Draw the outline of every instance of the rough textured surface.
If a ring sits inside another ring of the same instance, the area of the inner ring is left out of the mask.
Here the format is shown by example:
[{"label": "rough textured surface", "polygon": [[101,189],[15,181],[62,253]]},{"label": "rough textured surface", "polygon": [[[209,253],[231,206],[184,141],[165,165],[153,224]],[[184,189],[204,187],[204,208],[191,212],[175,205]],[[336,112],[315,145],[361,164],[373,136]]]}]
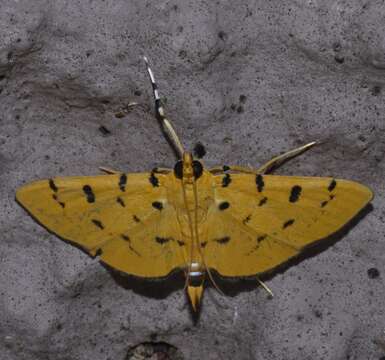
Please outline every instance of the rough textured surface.
[{"label": "rough textured surface", "polygon": [[[384,308],[385,248],[384,229],[385,81],[385,9],[382,1],[220,1],[151,1],[96,0],[84,1],[0,0],[0,281],[1,285],[0,318],[0,351],[2,359],[115,359],[124,359],[130,348],[143,342],[162,341],[174,345],[189,359],[379,359],[385,355]],[[207,147],[206,164],[260,164],[278,153],[315,139],[324,144],[279,169],[279,173],[303,175],[331,175],[363,182],[375,190],[373,209],[334,245],[275,276],[268,283],[276,297],[270,301],[264,292],[247,283],[232,297],[224,298],[211,289],[206,292],[199,321],[194,326],[180,280],[176,291],[173,279],[163,283],[120,283],[95,260],[58,239],[34,222],[14,200],[15,188],[26,182],[56,175],[95,175],[101,165],[132,172],[150,169],[156,165],[173,166],[174,158],[154,119],[150,86],[141,58],[144,53],[150,58],[163,95],[167,100],[167,111],[186,145],[191,148],[199,141]],[[122,118],[114,116],[131,101],[141,103]],[[103,124],[110,132],[98,130]]]}]

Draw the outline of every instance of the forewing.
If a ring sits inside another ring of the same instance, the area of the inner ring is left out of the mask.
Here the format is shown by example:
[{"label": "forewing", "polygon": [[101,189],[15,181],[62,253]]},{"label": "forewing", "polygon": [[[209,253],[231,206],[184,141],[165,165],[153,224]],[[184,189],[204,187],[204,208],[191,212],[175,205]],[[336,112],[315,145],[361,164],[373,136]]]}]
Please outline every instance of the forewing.
[{"label": "forewing", "polygon": [[104,175],[89,177],[62,177],[34,182],[19,188],[16,195],[17,199],[29,213],[48,229],[61,237],[79,245],[92,255],[98,254],[104,262],[118,270],[134,275],[146,277],[158,277],[167,275],[173,269],[184,265],[180,251],[175,244],[180,232],[175,210],[167,202],[166,175],[141,173],[133,174]]},{"label": "forewing", "polygon": [[207,266],[212,267],[225,276],[246,276],[266,272],[276,267],[296,255],[308,245],[333,234],[357,214],[372,198],[372,192],[367,187],[355,182],[330,178],[304,177],[293,177],[266,175],[229,174],[224,182],[224,176],[215,176],[215,205],[210,209],[206,226],[207,244],[204,244],[204,254]]}]

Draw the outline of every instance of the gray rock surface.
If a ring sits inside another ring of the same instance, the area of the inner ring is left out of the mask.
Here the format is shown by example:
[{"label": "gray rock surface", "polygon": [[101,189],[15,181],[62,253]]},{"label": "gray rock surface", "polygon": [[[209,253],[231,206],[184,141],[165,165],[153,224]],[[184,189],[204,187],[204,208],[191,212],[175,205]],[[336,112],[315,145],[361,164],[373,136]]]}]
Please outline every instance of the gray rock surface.
[{"label": "gray rock surface", "polygon": [[[217,1],[128,1],[0,0],[0,346],[1,360],[125,359],[130,348],[143,342],[162,341],[178,348],[186,359],[382,359],[385,354],[384,280],[385,276],[384,202],[385,138],[385,6],[383,1]],[[315,256],[307,258],[267,281],[276,296],[270,301],[264,291],[247,283],[246,289],[230,297],[223,297],[211,288],[206,292],[199,320],[194,325],[180,279],[153,284],[121,284],[95,259],[60,240],[40,226],[15,202],[15,188],[35,179],[57,176],[98,174],[98,166],[105,166],[130,172],[148,170],[157,165],[172,167],[175,159],[154,118],[150,86],[141,57],[145,53],[150,59],[166,103],[167,112],[188,148],[200,140],[207,148],[205,163],[210,166],[225,163],[257,166],[279,153],[313,140],[320,140],[323,144],[279,169],[280,174],[331,176],[359,181],[371,187],[375,194],[373,209],[332,246]],[[131,102],[141,103],[121,118],[115,116]],[[370,278],[367,272],[371,268],[379,269],[379,277]],[[103,136],[99,126],[105,126],[111,133]],[[174,281],[181,285],[174,292]]]}]

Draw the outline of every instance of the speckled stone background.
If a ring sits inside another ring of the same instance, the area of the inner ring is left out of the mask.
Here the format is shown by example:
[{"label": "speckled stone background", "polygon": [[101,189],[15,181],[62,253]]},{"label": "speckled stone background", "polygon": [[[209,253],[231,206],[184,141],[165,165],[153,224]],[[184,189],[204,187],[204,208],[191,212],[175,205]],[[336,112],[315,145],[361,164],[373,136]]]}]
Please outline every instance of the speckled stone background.
[{"label": "speckled stone background", "polygon": [[[92,0],[86,1],[0,0],[0,359],[37,360],[124,360],[130,348],[144,342],[165,341],[180,350],[185,359],[350,359],[385,359],[385,241],[384,237],[385,111],[385,6],[383,1],[279,1],[154,1]],[[257,166],[279,153],[313,140],[320,140],[323,144],[283,166],[277,173],[303,175],[329,175],[363,182],[374,190],[373,208],[333,245],[266,281],[276,295],[270,301],[265,292],[248,283],[238,286],[232,297],[223,297],[211,288],[206,292],[199,320],[194,323],[179,279],[159,283],[119,281],[94,259],[52,235],[36,223],[15,201],[15,188],[32,180],[55,176],[99,174],[98,166],[107,166],[129,172],[149,170],[156,165],[172,167],[175,159],[154,118],[151,89],[141,55],[149,57],[166,103],[167,112],[188,148],[200,140],[206,147],[205,163],[210,166],[223,163]],[[123,117],[116,117],[132,102],[140,103]],[[109,135],[100,130],[100,125],[109,130]]]}]

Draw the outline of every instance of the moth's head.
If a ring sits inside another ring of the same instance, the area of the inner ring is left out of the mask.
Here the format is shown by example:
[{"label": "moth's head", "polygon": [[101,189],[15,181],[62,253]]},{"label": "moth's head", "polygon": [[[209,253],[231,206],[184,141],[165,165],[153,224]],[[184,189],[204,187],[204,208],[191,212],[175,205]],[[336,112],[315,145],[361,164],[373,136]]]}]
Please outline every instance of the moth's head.
[{"label": "moth's head", "polygon": [[192,182],[194,178],[196,180],[201,176],[203,172],[203,165],[198,161],[193,159],[192,154],[188,152],[184,152],[182,159],[177,162],[174,167],[174,173],[177,178],[182,179],[188,182]]}]

